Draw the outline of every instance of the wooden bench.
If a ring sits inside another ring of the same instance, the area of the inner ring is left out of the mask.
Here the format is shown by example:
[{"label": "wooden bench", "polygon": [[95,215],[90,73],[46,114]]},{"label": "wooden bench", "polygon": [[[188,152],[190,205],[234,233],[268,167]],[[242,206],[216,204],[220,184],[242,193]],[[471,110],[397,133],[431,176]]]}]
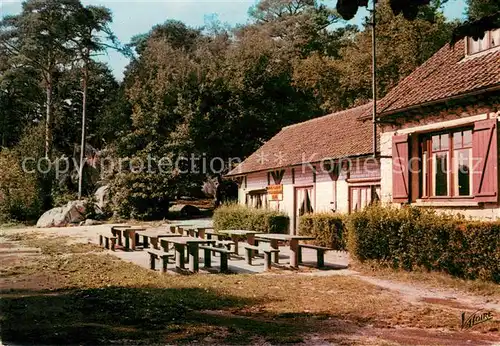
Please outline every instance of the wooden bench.
[{"label": "wooden bench", "polygon": [[[259,238],[261,239],[256,239],[254,240],[254,244],[257,248],[259,245],[259,244],[263,243],[270,244],[271,242],[270,240],[266,239]],[[254,253],[258,254],[258,250]],[[259,249],[260,251],[260,248]]]},{"label": "wooden bench", "polygon": [[220,272],[228,272],[228,258],[229,256],[232,252],[226,249],[222,248],[215,247],[209,246],[200,246],[199,248],[204,250],[204,265],[207,269],[211,267],[211,256],[212,252],[215,253],[219,253],[220,255]]},{"label": "wooden bench", "polygon": [[110,249],[115,252],[116,246],[117,237],[112,236],[103,234],[99,234],[99,242],[100,246],[104,246],[105,248],[109,250]]},{"label": "wooden bench", "polygon": [[231,246],[235,246],[235,242],[234,241],[226,240],[220,240],[215,242],[215,247],[224,248],[222,247],[228,248],[226,249],[230,251],[233,253],[236,251],[231,251]]},{"label": "wooden bench", "polygon": [[224,240],[225,236],[216,232],[212,230],[205,230],[205,233],[206,239],[210,240],[213,238],[220,241]]},{"label": "wooden bench", "polygon": [[334,249],[326,247],[307,244],[299,244],[298,247],[298,264],[302,264],[302,248],[305,248],[312,249],[316,250],[317,256],[317,263],[316,267],[319,268],[324,267],[324,254],[326,251],[330,251],[334,250]]},{"label": "wooden bench", "polygon": [[264,254],[264,261],[265,269],[266,271],[271,269],[272,258],[272,254],[276,254],[280,253],[278,249],[266,248],[259,248],[258,246],[246,245],[245,244],[246,256],[246,260],[248,265],[252,265],[253,254],[257,251],[261,250]]},{"label": "wooden bench", "polygon": [[162,272],[165,273],[167,272],[167,267],[169,258],[173,258],[174,254],[167,253],[163,251],[151,249],[147,251],[150,256],[150,269],[155,271],[156,267],[156,260],[162,259]]}]

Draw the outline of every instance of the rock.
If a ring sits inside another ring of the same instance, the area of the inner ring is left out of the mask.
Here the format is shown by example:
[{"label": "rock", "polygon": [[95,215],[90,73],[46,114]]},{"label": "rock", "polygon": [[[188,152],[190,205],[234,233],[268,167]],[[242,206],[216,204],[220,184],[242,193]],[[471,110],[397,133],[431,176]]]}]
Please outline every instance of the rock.
[{"label": "rock", "polygon": [[69,201],[68,204],[62,207],[54,208],[44,213],[37,222],[36,227],[40,228],[55,227],[64,227],[70,224],[78,223],[84,220],[85,210],[85,201]]},{"label": "rock", "polygon": [[109,186],[108,185],[104,185],[97,189],[95,193],[96,204],[99,208],[102,211],[106,210],[110,202],[109,190]]},{"label": "rock", "polygon": [[189,217],[202,215],[200,209],[192,205],[176,204],[170,207],[170,212],[179,212],[182,217]]}]

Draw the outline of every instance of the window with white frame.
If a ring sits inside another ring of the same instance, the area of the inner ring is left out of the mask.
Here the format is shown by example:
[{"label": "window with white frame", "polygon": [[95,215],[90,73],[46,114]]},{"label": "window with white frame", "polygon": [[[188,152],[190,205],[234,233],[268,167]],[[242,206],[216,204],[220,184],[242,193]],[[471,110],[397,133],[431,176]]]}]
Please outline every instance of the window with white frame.
[{"label": "window with white frame", "polygon": [[500,29],[494,29],[496,30],[487,31],[483,38],[475,39],[471,37],[467,37],[467,54],[471,55],[477,53],[500,46]]},{"label": "window with white frame", "polygon": [[246,196],[246,204],[247,206],[259,209],[266,208],[268,207],[267,195],[267,191],[265,190],[253,190],[255,191],[250,191]]}]

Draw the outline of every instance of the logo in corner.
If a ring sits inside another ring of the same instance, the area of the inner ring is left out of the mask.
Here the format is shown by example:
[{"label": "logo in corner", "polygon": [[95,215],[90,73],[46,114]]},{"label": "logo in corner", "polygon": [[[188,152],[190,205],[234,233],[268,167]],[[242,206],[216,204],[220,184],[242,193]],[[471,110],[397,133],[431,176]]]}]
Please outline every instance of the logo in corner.
[{"label": "logo in corner", "polygon": [[489,321],[493,319],[493,315],[492,312],[483,312],[482,313],[480,309],[475,312],[471,314],[467,317],[466,312],[462,312],[461,315],[461,330],[465,330],[470,329],[475,326],[482,323]]}]

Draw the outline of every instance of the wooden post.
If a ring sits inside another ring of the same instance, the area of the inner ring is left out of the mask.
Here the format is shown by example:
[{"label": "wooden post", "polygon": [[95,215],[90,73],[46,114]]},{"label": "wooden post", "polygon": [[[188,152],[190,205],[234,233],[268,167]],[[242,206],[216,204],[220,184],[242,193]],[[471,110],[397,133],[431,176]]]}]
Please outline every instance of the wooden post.
[{"label": "wooden post", "polygon": [[187,245],[188,250],[189,254],[189,270],[194,273],[197,273],[199,270],[199,263],[198,250],[199,248],[198,243],[192,243]]},{"label": "wooden post", "polygon": [[163,273],[167,273],[168,260],[169,256],[168,255],[164,255],[163,257],[162,255],[162,271]]},{"label": "wooden post", "polygon": [[150,268],[151,270],[155,270],[155,268],[156,256],[150,253]]},{"label": "wooden post", "polygon": [[290,267],[295,268],[299,267],[298,266],[298,240],[296,239],[291,239],[290,242],[291,257],[290,258]]},{"label": "wooden post", "polygon": [[212,267],[211,266],[211,250],[207,249],[204,249],[204,266],[208,268]]},{"label": "wooden post", "polygon": [[182,244],[175,244],[176,260],[176,268],[179,269],[184,269],[184,245]]},{"label": "wooden post", "polygon": [[267,251],[264,251],[264,261],[265,271],[267,271],[271,269],[271,252]]},{"label": "wooden post", "polygon": [[317,251],[317,268],[321,268],[324,267],[324,251],[319,249]]},{"label": "wooden post", "polygon": [[[276,239],[271,239],[270,241],[270,245],[272,249],[278,250],[279,249],[278,244],[278,240]],[[279,263],[279,252],[274,252],[274,261],[275,263]]]},{"label": "wooden post", "polygon": [[227,272],[228,270],[228,254],[226,253],[221,253],[220,256],[220,271],[223,272]]},{"label": "wooden post", "polygon": [[253,250],[248,248],[244,250],[246,250],[246,260],[248,265],[252,265]]}]

